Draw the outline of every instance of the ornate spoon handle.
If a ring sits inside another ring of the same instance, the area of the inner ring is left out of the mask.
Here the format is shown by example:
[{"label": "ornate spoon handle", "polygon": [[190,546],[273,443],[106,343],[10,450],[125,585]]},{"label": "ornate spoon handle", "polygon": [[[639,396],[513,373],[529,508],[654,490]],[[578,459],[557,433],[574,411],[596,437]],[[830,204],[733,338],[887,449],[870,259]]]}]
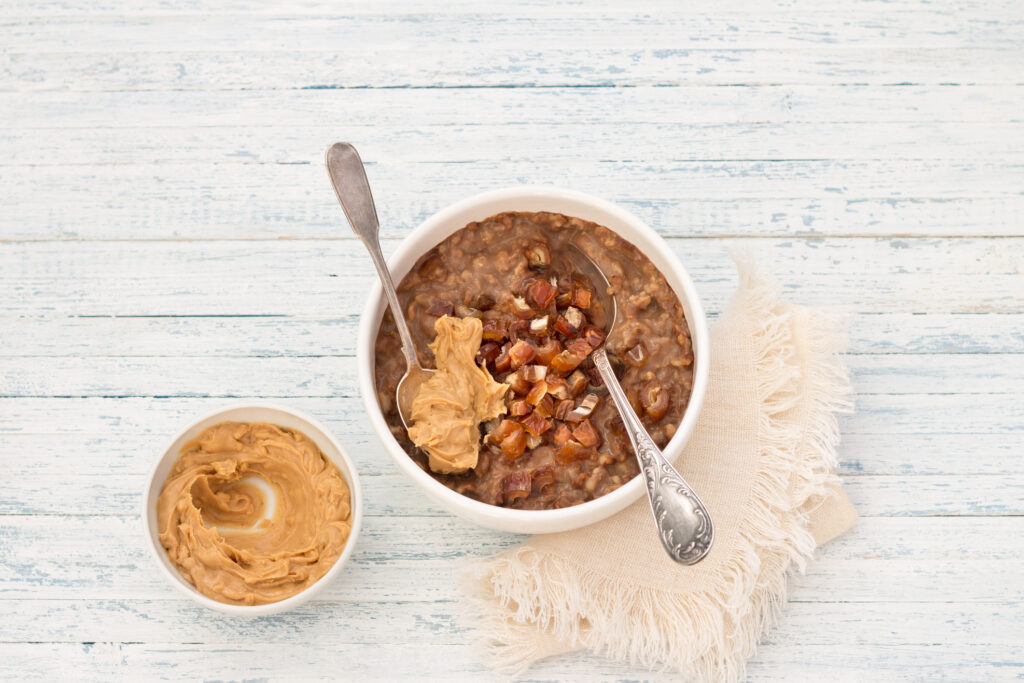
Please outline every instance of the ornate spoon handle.
[{"label": "ornate spoon handle", "polygon": [[672,559],[682,564],[691,565],[701,561],[709,551],[713,541],[714,529],[707,510],[696,494],[665,458],[649,435],[630,404],[609,363],[605,349],[601,347],[591,355],[621,416],[627,433],[636,453],[646,485],[652,510],[656,519],[662,544]]}]

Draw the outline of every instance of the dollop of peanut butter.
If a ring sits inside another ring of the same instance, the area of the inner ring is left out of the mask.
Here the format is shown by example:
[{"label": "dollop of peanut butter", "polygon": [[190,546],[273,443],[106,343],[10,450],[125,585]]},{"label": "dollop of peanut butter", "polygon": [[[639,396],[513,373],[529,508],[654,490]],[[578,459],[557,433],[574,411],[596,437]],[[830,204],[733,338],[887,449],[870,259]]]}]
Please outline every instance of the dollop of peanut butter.
[{"label": "dollop of peanut butter", "polygon": [[476,318],[456,318],[445,315],[435,322],[436,336],[430,347],[434,355],[437,371],[420,388],[412,404],[412,425],[407,432],[411,440],[428,453],[430,470],[441,473],[459,473],[475,467],[478,461],[480,438],[479,424],[505,413],[504,397],[509,385],[496,382],[485,368],[476,364],[476,355],[482,340],[482,322]]},{"label": "dollop of peanut butter", "polygon": [[159,538],[168,555],[183,576],[204,595],[224,603],[240,605],[268,604],[291,597],[316,582],[336,563],[351,533],[350,491],[343,477],[310,438],[300,432],[271,424],[226,422],[210,427],[182,447],[182,455],[172,467],[156,503]]}]

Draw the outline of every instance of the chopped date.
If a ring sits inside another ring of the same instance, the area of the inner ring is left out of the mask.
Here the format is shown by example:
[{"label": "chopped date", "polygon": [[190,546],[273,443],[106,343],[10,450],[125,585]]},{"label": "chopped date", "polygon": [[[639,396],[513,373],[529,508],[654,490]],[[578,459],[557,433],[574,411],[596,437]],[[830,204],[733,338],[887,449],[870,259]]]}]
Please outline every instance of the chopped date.
[{"label": "chopped date", "polygon": [[505,372],[511,369],[511,363],[510,352],[512,344],[510,343],[505,343],[502,347],[500,352],[494,362],[495,371],[499,373]]},{"label": "chopped date", "polygon": [[594,350],[598,349],[605,342],[607,335],[602,329],[592,325],[587,325],[581,329],[581,338],[585,340],[590,346]]},{"label": "chopped date", "polygon": [[591,307],[591,298],[592,294],[590,289],[580,283],[574,283],[572,288],[571,299],[571,304],[579,308],[588,309]]},{"label": "chopped date", "polygon": [[487,341],[481,344],[476,356],[476,362],[481,365],[493,364],[501,353],[501,347],[495,341]]},{"label": "chopped date", "polygon": [[560,400],[556,405],[554,416],[559,420],[566,420],[568,415],[574,408],[574,401],[570,398],[568,399]]},{"label": "chopped date", "polygon": [[509,474],[502,479],[502,491],[505,503],[509,504],[526,497],[531,493],[532,487],[532,478],[530,473],[526,471],[517,471]]},{"label": "chopped date", "polygon": [[527,300],[541,310],[546,309],[554,300],[557,295],[557,288],[548,281],[541,279],[534,279],[528,286],[526,292]]},{"label": "chopped date", "polygon": [[510,386],[515,394],[520,395],[525,395],[532,389],[532,384],[523,377],[521,370],[508,374],[508,376],[503,381]]},{"label": "chopped date", "polygon": [[474,317],[482,320],[482,312],[481,310],[459,304],[455,308],[456,315],[461,318]]},{"label": "chopped date", "polygon": [[575,439],[571,439],[560,446],[555,455],[556,460],[564,464],[587,458],[592,454],[592,450],[588,448]]},{"label": "chopped date", "polygon": [[454,307],[450,302],[439,300],[434,300],[426,310],[427,314],[437,317],[442,317],[446,315],[452,315],[454,312]]},{"label": "chopped date", "polygon": [[529,267],[533,269],[543,269],[550,265],[551,259],[550,249],[546,243],[538,241],[530,241],[525,250],[525,254]]},{"label": "chopped date", "polygon": [[502,440],[500,445],[503,455],[508,459],[516,459],[525,451],[526,447],[527,434],[524,428],[517,424],[517,430]]},{"label": "chopped date", "polygon": [[482,311],[487,311],[493,308],[497,301],[489,295],[485,294],[479,294],[471,302],[472,307],[476,308]]},{"label": "chopped date", "polygon": [[560,400],[570,398],[573,386],[561,377],[554,376],[547,379],[547,392],[554,398]]},{"label": "chopped date", "polygon": [[483,339],[492,341],[501,342],[505,340],[508,336],[508,321],[504,318],[489,318],[483,321]]},{"label": "chopped date", "polygon": [[[569,377],[566,385],[569,396],[575,397],[580,395],[586,388],[589,382],[587,375],[583,372],[577,369]],[[567,398],[567,396],[561,398]]]},{"label": "chopped date", "polygon": [[537,406],[547,393],[547,385],[545,380],[541,380],[533,384],[526,396],[526,402],[532,406]]},{"label": "chopped date", "polygon": [[511,364],[511,368],[515,370],[533,360],[536,354],[535,348],[526,340],[520,339],[512,347],[509,353]]},{"label": "chopped date", "polygon": [[523,418],[522,423],[523,427],[531,434],[535,436],[540,436],[550,429],[554,425],[551,421],[541,416],[535,411]]},{"label": "chopped date", "polygon": [[669,397],[668,393],[657,378],[653,378],[644,384],[641,388],[639,394],[639,400],[646,415],[653,420],[659,420],[665,416],[669,406]]},{"label": "chopped date", "polygon": [[639,368],[644,366],[647,361],[647,354],[642,341],[626,351],[625,356],[626,360],[631,366]]},{"label": "chopped date", "polygon": [[543,466],[534,469],[530,474],[532,489],[535,492],[540,492],[547,486],[555,482],[555,469],[551,466]]},{"label": "chopped date", "polygon": [[533,317],[536,313],[523,297],[516,296],[512,300],[511,309],[513,314],[518,317],[524,319]]},{"label": "chopped date", "polygon": [[553,438],[555,445],[561,446],[573,438],[572,431],[564,422],[560,422],[556,428]]},{"label": "chopped date", "polygon": [[524,320],[516,320],[509,325],[509,337],[511,341],[516,342],[524,338],[529,330],[529,322]]},{"label": "chopped date", "polygon": [[553,416],[555,405],[554,399],[549,395],[544,395],[535,406],[535,412],[540,415],[546,418],[549,418]]},{"label": "chopped date", "polygon": [[500,443],[508,436],[514,433],[518,429],[522,427],[515,421],[507,419],[503,419],[488,433],[487,438],[492,441]]},{"label": "chopped date", "polygon": [[572,436],[583,445],[589,448],[598,448],[602,442],[602,438],[589,419],[582,419],[572,431]]},{"label": "chopped date", "polygon": [[536,347],[536,360],[543,365],[549,365],[551,361],[557,354],[561,352],[563,347],[559,341],[552,337],[548,337],[540,346]]},{"label": "chopped date", "polygon": [[509,415],[516,417],[521,417],[531,413],[531,406],[523,399],[516,399],[511,402],[509,406]]}]

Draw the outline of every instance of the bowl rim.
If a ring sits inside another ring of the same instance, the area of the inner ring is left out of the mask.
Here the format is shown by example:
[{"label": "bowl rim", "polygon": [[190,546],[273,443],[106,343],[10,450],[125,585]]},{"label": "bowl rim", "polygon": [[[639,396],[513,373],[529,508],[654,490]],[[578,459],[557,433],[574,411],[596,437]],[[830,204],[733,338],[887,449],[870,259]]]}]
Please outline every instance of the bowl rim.
[{"label": "bowl rim", "polygon": [[[500,507],[471,499],[450,489],[421,469],[401,447],[392,434],[377,400],[374,373],[374,342],[380,318],[385,310],[383,292],[379,280],[374,279],[361,315],[357,343],[357,362],[360,392],[371,424],[392,459],[426,494],[452,511],[484,526],[528,533],[547,533],[579,528],[606,518],[638,499],[643,492],[642,476],[638,476],[611,493],[575,506],[551,510],[519,510]],[[693,382],[688,406],[674,436],[664,450],[672,453],[670,459],[675,459],[691,435],[705,397],[709,374],[709,336],[706,315],[699,295],[689,273],[658,233],[633,213],[612,202],[582,192],[549,185],[516,185],[478,193],[444,207],[423,221],[407,234],[387,261],[396,281],[400,281],[408,271],[397,272],[396,264],[409,258],[415,244],[428,234],[437,232],[459,214],[496,201],[544,200],[577,202],[607,214],[641,234],[652,247],[663,247],[663,259],[670,264],[682,291],[672,288],[688,311],[687,320],[695,352]],[[410,265],[423,253],[464,226],[463,224],[446,231],[412,259]],[[647,250],[621,234],[615,227],[606,226],[650,258]]]},{"label": "bowl rim", "polygon": [[[241,401],[224,405],[214,410],[197,415],[168,440],[153,464],[146,479],[141,502],[142,509],[141,518],[151,555],[163,574],[175,588],[205,607],[234,616],[256,617],[279,613],[292,609],[310,600],[336,577],[353,553],[361,529],[363,514],[363,495],[357,470],[349,455],[329,430],[318,420],[306,412],[271,402],[259,401]],[[323,455],[339,469],[349,486],[351,515],[351,531],[342,552],[329,570],[315,582],[295,595],[280,601],[261,605],[235,605],[221,602],[202,594],[184,578],[172,564],[152,527],[155,522],[155,503],[164,482],[156,482],[157,473],[166,459],[179,457],[181,452],[172,452],[174,445],[200,424],[232,412],[254,409],[281,413],[306,423],[318,434],[306,434],[305,428],[301,431],[316,442],[319,435],[339,454],[341,460],[332,457],[317,443]]]}]

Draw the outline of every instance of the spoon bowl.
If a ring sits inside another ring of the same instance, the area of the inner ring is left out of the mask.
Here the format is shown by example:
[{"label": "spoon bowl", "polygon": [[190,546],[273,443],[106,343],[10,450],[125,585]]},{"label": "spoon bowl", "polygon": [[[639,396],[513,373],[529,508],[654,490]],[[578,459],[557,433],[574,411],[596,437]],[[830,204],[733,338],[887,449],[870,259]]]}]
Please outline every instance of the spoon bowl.
[{"label": "spoon bowl", "polygon": [[390,272],[384,259],[379,240],[379,223],[364,166],[354,146],[346,142],[337,142],[328,149],[325,158],[327,169],[338,199],[353,230],[369,251],[388,301],[401,343],[402,351],[407,363],[407,369],[396,388],[396,399],[400,417],[407,430],[411,421],[412,403],[420,387],[435,371],[421,366]]}]

